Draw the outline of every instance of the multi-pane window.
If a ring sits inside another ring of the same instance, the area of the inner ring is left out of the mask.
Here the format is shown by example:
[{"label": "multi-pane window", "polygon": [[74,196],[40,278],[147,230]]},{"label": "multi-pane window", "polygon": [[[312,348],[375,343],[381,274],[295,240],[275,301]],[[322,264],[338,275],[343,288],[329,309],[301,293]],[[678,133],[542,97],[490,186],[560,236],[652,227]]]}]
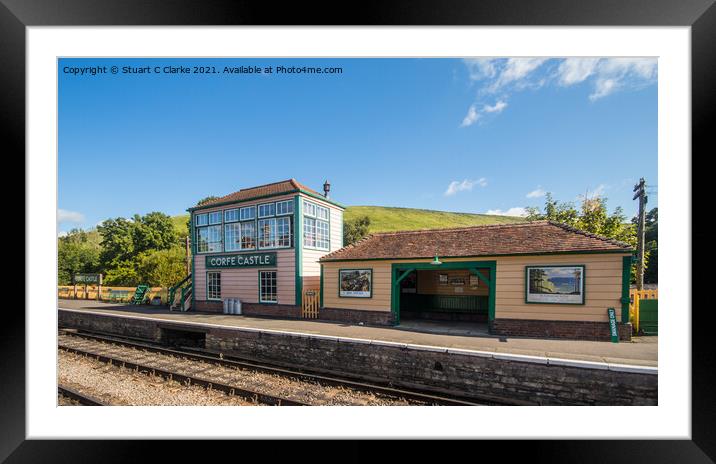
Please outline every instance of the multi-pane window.
[{"label": "multi-pane window", "polygon": [[224,211],[224,222],[227,223],[231,222],[235,222],[239,220],[239,209],[230,209]]},{"label": "multi-pane window", "polygon": [[207,272],[207,300],[221,300],[221,272]]},{"label": "multi-pane window", "polygon": [[206,214],[197,214],[195,217],[195,225],[198,226],[203,226],[208,225],[208,215]]},{"label": "multi-pane window", "polygon": [[259,248],[291,247],[291,217],[279,217],[281,218],[260,219],[258,222],[258,244]]},{"label": "multi-pane window", "polygon": [[207,244],[209,252],[222,252],[222,229],[221,225],[216,225],[214,226],[209,226],[201,229],[207,229]]},{"label": "multi-pane window", "polygon": [[291,247],[291,221],[290,217],[281,217],[276,219],[277,229],[277,240],[276,247]]},{"label": "multi-pane window", "polygon": [[258,244],[259,248],[269,248],[276,247],[276,219],[262,219],[258,221]]},{"label": "multi-pane window", "polygon": [[224,225],[224,231],[225,251],[236,251],[241,249],[240,229],[241,223],[230,223]]},{"label": "multi-pane window", "polygon": [[329,209],[304,200],[304,243],[306,247],[316,248],[324,250],[329,250]]},{"label": "multi-pane window", "polygon": [[286,200],[282,201],[276,203],[276,209],[275,213],[278,217],[278,215],[287,215],[293,213],[293,207],[294,203],[293,200]]},{"label": "multi-pane window", "polygon": [[218,211],[214,212],[208,213],[208,223],[211,224],[221,224],[222,220],[222,213],[221,211]]},{"label": "multi-pane window", "polygon": [[248,207],[244,207],[240,208],[240,220],[243,221],[248,220],[252,220],[256,218],[256,208],[255,206],[252,206]]},{"label": "multi-pane window", "polygon": [[275,215],[276,208],[276,204],[274,203],[266,203],[268,204],[264,204],[258,205],[258,217],[261,218],[266,217],[270,217]]},{"label": "multi-pane window", "polygon": [[277,271],[259,271],[259,301],[262,303],[277,303]]},{"label": "multi-pane window", "polygon": [[248,249],[256,249],[256,227],[255,222],[243,222],[239,224],[241,225],[240,234],[241,249],[245,250]]}]

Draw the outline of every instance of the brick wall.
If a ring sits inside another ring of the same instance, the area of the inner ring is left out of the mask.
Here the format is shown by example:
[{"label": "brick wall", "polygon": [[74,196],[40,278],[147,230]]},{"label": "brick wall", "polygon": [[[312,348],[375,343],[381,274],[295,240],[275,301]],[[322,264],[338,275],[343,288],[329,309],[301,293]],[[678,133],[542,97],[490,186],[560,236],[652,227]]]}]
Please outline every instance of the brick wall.
[{"label": "brick wall", "polygon": [[[232,329],[205,327],[206,347],[228,355],[323,373],[359,377],[378,382],[390,382],[397,386],[422,388],[439,393],[449,390],[474,397],[495,398],[507,398],[532,404],[557,405],[656,405],[658,400],[658,376],[653,374],[617,371],[509,360],[428,349],[409,348],[405,346],[323,338]],[[125,335],[142,336],[152,340],[161,340],[162,327],[181,328],[181,325],[165,321],[148,321],[59,310],[60,326],[84,328]],[[191,326],[195,330],[200,326]]]},{"label": "brick wall", "polygon": [[[548,338],[562,338],[607,341],[611,340],[609,322],[571,321],[555,321],[512,319],[495,319],[490,325],[490,332],[497,335]],[[632,324],[617,323],[620,340],[631,341]]]},{"label": "brick wall", "polygon": [[336,321],[356,324],[361,322],[367,325],[386,326],[390,326],[394,324],[394,318],[392,313],[388,311],[355,310],[338,308],[321,308],[319,311],[319,320]]}]

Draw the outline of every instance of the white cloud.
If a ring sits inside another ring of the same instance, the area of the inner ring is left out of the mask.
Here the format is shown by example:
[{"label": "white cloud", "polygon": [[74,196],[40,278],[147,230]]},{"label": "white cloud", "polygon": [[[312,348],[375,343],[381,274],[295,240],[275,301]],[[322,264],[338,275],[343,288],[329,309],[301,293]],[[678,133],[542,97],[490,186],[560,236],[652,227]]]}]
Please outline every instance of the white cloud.
[{"label": "white cloud", "polygon": [[[534,58],[478,58],[463,60],[471,82],[477,82],[481,84],[474,101],[463,120],[461,127],[471,126],[485,114],[491,112],[500,113],[506,106],[506,102],[514,92],[540,88],[547,85],[558,85],[564,87],[587,83],[591,86],[592,90],[588,97],[590,101],[596,101],[620,91],[638,89],[654,83],[657,79],[657,58],[576,58],[556,59]],[[493,106],[485,102],[485,98],[493,98],[497,95],[499,99]]]},{"label": "white cloud", "polygon": [[563,61],[558,68],[558,78],[561,85],[567,86],[582,82],[594,73],[596,67],[599,62],[599,58],[568,58]]},{"label": "white cloud", "polygon": [[562,86],[569,86],[583,82],[593,77],[593,90],[589,97],[590,101],[595,101],[611,94],[621,89],[632,89],[639,88],[654,82],[657,76],[657,60],[653,58],[570,58],[564,60],[557,69],[557,79]]},{"label": "white cloud", "polygon": [[529,214],[526,209],[522,207],[513,207],[504,211],[500,209],[494,209],[488,210],[485,214],[491,215],[510,216],[525,217]]},{"label": "white cloud", "polygon": [[447,189],[444,193],[445,196],[450,196],[454,195],[459,192],[464,191],[471,191],[475,185],[482,187],[487,187],[487,181],[485,177],[475,180],[470,180],[466,179],[461,181],[452,181],[449,185]]},{"label": "white cloud", "polygon": [[509,58],[506,62],[504,67],[498,78],[495,80],[489,88],[490,91],[494,92],[510,84],[514,83],[524,85],[521,81],[527,77],[535,70],[541,66],[546,60],[545,58]]},{"label": "white cloud", "polygon": [[80,223],[84,221],[84,216],[82,213],[61,209],[57,209],[57,223]]},{"label": "white cloud", "polygon": [[461,127],[466,127],[471,125],[477,121],[477,120],[480,116],[477,112],[475,106],[476,105],[471,105],[468,110],[468,112],[462,122]]},{"label": "white cloud", "polygon": [[486,104],[479,110],[477,109],[475,104],[471,105],[469,109],[467,114],[463,120],[460,127],[467,127],[473,124],[481,118],[487,113],[494,113],[496,114],[501,112],[508,106],[506,102],[502,100],[498,100],[494,105],[490,105]]},{"label": "white cloud", "polygon": [[545,190],[541,188],[538,188],[534,190],[528,193],[527,192],[526,198],[538,198],[543,197],[547,194]]},{"label": "white cloud", "polygon": [[58,231],[57,235],[58,239],[59,237],[63,237],[68,235],[68,232],[66,231]]},{"label": "white cloud", "polygon": [[503,111],[507,106],[507,103],[501,100],[499,100],[492,106],[486,105],[483,107],[483,111],[487,113],[499,113]]},{"label": "white cloud", "polygon": [[494,77],[496,73],[496,69],[494,59],[488,58],[471,58],[463,60],[468,69],[470,79],[473,80],[482,80],[481,79]]}]

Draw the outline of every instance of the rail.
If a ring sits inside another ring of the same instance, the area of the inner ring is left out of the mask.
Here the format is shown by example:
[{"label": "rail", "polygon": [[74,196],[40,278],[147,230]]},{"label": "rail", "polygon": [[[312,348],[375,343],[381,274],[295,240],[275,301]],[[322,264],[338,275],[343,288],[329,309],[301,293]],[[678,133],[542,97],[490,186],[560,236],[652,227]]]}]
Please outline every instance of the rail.
[{"label": "rail", "polygon": [[399,397],[424,404],[439,405],[473,406],[490,405],[532,405],[532,403],[484,395],[476,395],[468,397],[447,393],[437,393],[412,389],[397,388],[389,385],[365,381],[361,379],[351,379],[296,370],[252,360],[247,360],[231,357],[205,350],[193,349],[185,347],[175,348],[168,348],[151,343],[84,330],[60,330],[71,335],[122,345],[152,352],[161,353],[209,363],[218,364],[273,374],[333,386],[340,386],[366,392],[378,393],[394,397]]}]

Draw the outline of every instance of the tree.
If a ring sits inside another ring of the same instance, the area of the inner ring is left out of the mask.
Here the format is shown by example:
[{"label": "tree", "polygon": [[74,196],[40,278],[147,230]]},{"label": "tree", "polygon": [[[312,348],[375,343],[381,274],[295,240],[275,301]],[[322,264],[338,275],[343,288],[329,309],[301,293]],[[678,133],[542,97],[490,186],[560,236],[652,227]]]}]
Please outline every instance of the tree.
[{"label": "tree", "polygon": [[131,287],[139,285],[142,283],[139,273],[138,274],[136,263],[132,260],[127,261],[123,261],[115,263],[113,268],[107,270],[104,279],[104,283],[107,285],[111,285]]},{"label": "tree", "polygon": [[343,233],[344,245],[348,245],[354,243],[363,238],[368,234],[371,222],[370,218],[367,216],[362,216],[348,221],[344,221]]},{"label": "tree", "polygon": [[197,202],[196,206],[200,206],[214,200],[218,199],[220,197],[213,196],[209,196],[202,199]]},{"label": "tree", "polygon": [[97,228],[101,238],[101,244],[102,250],[100,256],[100,261],[103,268],[107,270],[117,266],[122,262],[130,261],[135,257],[134,236],[134,223],[122,217],[103,221]]},{"label": "tree", "polygon": [[134,249],[137,254],[150,250],[166,250],[174,246],[178,243],[179,237],[177,232],[171,219],[168,215],[158,212],[152,212],[143,216],[135,215],[133,221],[134,227],[132,232]]},{"label": "tree", "polygon": [[72,277],[78,273],[98,273],[100,269],[100,252],[101,250],[97,234],[91,234],[79,229],[73,229],[65,236],[58,238],[58,283],[61,285],[68,285],[72,283]]},{"label": "tree", "polygon": [[[658,283],[658,208],[655,207],[645,214],[645,250],[649,257],[648,264],[645,269],[644,278],[644,283],[654,284]],[[638,218],[636,217],[631,221],[636,224],[638,222]]]},{"label": "tree", "polygon": [[[527,220],[549,220],[566,224],[581,230],[626,243],[632,247],[636,247],[637,239],[637,228],[634,222],[628,223],[621,207],[617,207],[610,215],[607,209],[607,199],[603,197],[584,198],[578,211],[572,203],[567,202],[561,203],[554,200],[549,192],[546,197],[544,212],[534,207],[527,208],[528,212]],[[649,253],[645,251],[645,262],[649,263]],[[632,276],[635,276],[635,263],[632,270]]]},{"label": "tree", "polygon": [[168,287],[173,285],[180,281],[186,276],[185,261],[185,253],[183,248],[179,246],[175,246],[165,250],[152,250],[142,255],[139,261],[138,272],[140,278],[142,282],[154,286]]}]

